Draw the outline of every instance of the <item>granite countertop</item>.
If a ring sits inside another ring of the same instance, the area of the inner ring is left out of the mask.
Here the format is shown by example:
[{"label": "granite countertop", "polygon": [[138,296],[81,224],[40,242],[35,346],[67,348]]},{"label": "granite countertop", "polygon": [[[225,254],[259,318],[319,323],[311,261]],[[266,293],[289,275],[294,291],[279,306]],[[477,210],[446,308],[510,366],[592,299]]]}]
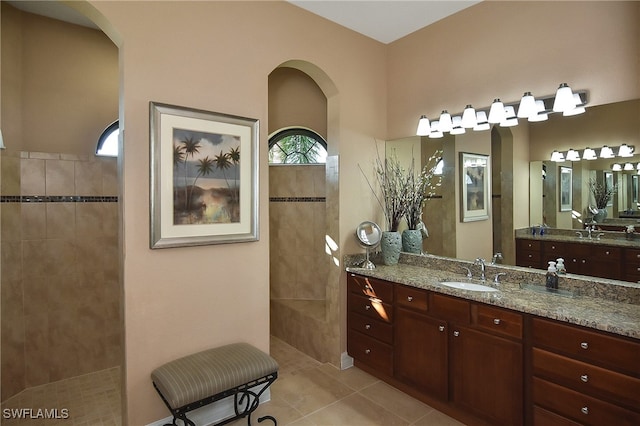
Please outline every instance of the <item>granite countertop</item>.
[{"label": "granite countertop", "polygon": [[[515,238],[522,239],[542,241],[550,241],[575,243],[597,245],[602,245],[622,247],[640,248],[640,235],[634,233],[628,239],[624,232],[606,231],[593,231],[595,235],[604,234],[600,239],[594,238],[588,238],[588,233],[584,230],[569,230],[549,228],[545,234],[541,236],[537,232],[534,236],[529,228],[515,230]],[[583,237],[579,238],[576,232],[581,232]]]},{"label": "granite countertop", "polygon": [[[349,266],[346,271],[411,286],[509,309],[587,327],[637,339],[640,339],[640,305],[586,296],[567,297],[559,295],[542,293],[528,289],[522,289],[519,282],[507,279],[499,284],[499,292],[480,292],[460,290],[444,286],[438,283],[445,280],[480,283],[480,280],[469,280],[460,272],[451,272],[443,268],[429,268],[403,263],[391,266],[378,265],[372,270]],[[485,285],[492,285],[489,278]],[[487,274],[488,278],[494,276]]]}]

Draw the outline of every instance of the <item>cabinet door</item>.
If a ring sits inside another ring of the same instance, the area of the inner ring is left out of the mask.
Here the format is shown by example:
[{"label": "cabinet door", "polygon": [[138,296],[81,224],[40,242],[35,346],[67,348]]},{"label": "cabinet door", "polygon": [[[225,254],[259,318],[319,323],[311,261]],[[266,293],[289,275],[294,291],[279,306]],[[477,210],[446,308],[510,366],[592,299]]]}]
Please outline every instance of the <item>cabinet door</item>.
[{"label": "cabinet door", "polygon": [[447,327],[446,323],[406,309],[397,308],[395,321],[394,370],[396,378],[427,394],[446,400],[448,395],[447,352]]},{"label": "cabinet door", "polygon": [[521,343],[483,333],[466,327],[450,325],[450,350],[451,354],[450,381],[452,388],[452,399],[454,404],[484,419],[493,425],[521,425],[523,421],[523,355]]}]

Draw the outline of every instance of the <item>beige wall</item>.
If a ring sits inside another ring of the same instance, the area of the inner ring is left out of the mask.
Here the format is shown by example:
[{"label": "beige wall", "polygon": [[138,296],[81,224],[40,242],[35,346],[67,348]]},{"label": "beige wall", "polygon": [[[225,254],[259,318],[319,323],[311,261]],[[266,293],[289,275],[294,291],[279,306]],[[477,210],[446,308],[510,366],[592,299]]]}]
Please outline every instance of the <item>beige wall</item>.
[{"label": "beige wall", "polygon": [[[340,158],[340,229],[334,236],[342,251],[353,251],[352,230],[367,214],[360,209],[359,197],[353,197],[359,182],[357,163],[375,138],[382,139],[386,136],[386,83],[384,46],[282,2],[93,2],[95,6],[118,32],[111,37],[121,40],[121,110],[125,132],[123,164],[124,252],[124,276],[126,341],[126,385],[130,424],[145,424],[168,414],[151,386],[149,375],[153,368],[173,358],[202,349],[241,339],[268,351],[269,331],[269,256],[267,140],[267,115],[268,75],[280,64],[293,59],[307,61],[322,70],[338,90],[329,94],[328,144]],[[149,209],[148,104],[150,100],[228,113],[260,119],[260,242],[159,250],[148,249]]]}]

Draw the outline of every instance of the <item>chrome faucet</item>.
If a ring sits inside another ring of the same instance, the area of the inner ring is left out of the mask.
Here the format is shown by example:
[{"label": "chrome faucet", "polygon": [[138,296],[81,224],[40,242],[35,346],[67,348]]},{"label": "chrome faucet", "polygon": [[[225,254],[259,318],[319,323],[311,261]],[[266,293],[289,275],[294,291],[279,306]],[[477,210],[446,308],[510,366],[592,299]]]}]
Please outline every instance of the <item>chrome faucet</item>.
[{"label": "chrome faucet", "polygon": [[481,274],[480,279],[483,281],[487,280],[486,279],[486,274],[485,276],[486,268],[485,260],[481,258],[477,258],[474,263],[474,265],[480,265],[481,269]]},{"label": "chrome faucet", "polygon": [[503,260],[503,256],[501,252],[496,252],[493,256],[491,263],[491,265],[493,265],[497,264],[497,261],[500,260],[500,261]]},{"label": "chrome faucet", "polygon": [[596,240],[600,241],[601,237],[603,237],[605,234],[601,232],[596,235]]}]

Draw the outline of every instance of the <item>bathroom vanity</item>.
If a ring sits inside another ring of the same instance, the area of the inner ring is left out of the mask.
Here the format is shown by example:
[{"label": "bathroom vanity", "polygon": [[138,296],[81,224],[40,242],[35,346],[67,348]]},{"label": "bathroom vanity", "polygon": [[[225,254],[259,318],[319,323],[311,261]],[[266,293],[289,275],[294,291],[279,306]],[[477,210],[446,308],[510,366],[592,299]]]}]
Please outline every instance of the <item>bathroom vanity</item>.
[{"label": "bathroom vanity", "polygon": [[[544,274],[515,267],[487,266],[488,281],[498,272],[506,273],[497,292],[459,290],[441,285],[443,280],[465,281],[462,265],[473,269],[472,263],[431,256],[402,255],[399,265],[377,267],[372,270],[347,268],[348,330],[348,351],[357,366],[434,407],[468,424],[505,425],[604,425],[640,425],[640,304],[618,302],[606,296],[611,289],[599,291],[603,299],[581,296],[572,298],[546,294],[519,288],[522,282],[542,281]],[[633,302],[640,302],[640,287],[631,283],[623,292]],[[574,289],[580,278],[571,278]],[[617,284],[603,281],[604,286]]]}]

